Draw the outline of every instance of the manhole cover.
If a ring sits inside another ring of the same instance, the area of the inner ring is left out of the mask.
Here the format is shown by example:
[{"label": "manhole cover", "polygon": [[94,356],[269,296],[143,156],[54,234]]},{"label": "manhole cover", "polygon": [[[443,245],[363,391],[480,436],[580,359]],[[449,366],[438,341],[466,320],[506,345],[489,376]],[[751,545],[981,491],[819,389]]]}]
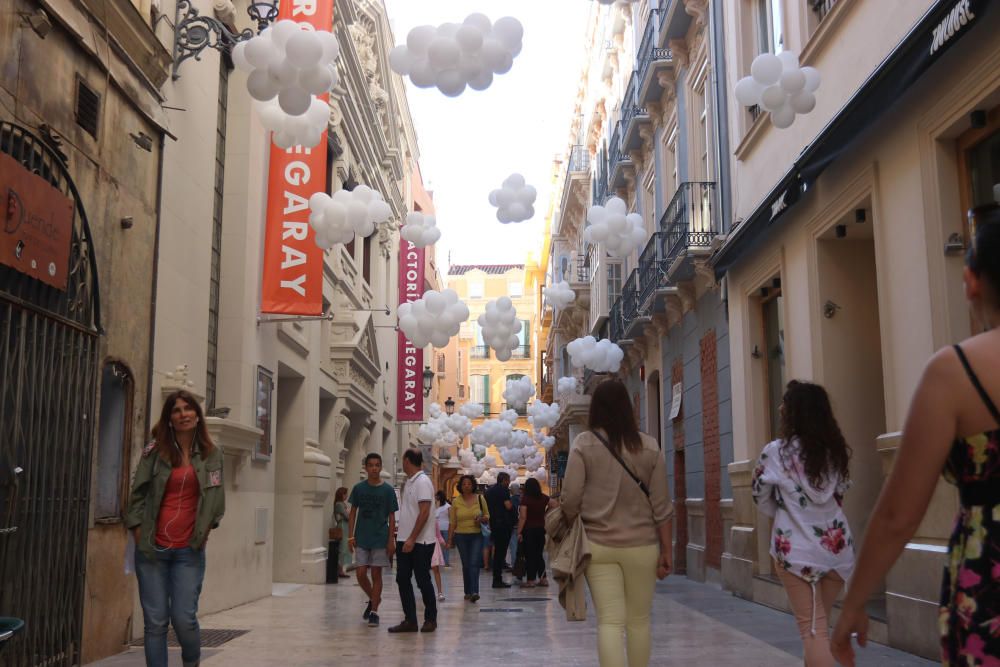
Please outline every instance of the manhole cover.
[{"label": "manhole cover", "polygon": [[[209,629],[201,628],[201,646],[207,648],[218,647],[231,640],[248,633],[250,630],[234,629]],[[167,643],[168,647],[180,647],[172,627],[168,630]],[[139,647],[143,646],[143,639],[140,638],[133,641],[131,645]]]},{"label": "manhole cover", "polygon": [[523,612],[523,609],[517,608],[481,608],[479,611],[482,613],[518,613]]},{"label": "manhole cover", "polygon": [[551,598],[545,597],[513,597],[509,598],[504,598],[505,601],[524,602],[547,602],[551,600]]}]

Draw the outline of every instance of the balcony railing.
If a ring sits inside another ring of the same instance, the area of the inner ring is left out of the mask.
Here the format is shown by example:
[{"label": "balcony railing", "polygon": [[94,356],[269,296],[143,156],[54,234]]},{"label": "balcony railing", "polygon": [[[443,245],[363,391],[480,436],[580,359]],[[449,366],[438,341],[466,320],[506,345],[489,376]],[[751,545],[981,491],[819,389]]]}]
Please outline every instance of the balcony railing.
[{"label": "balcony railing", "polygon": [[623,331],[627,331],[630,326],[640,316],[639,307],[639,288],[638,283],[639,277],[639,273],[638,269],[633,269],[624,283],[621,297],[622,309]]},{"label": "balcony railing", "polygon": [[624,322],[622,314],[623,303],[621,296],[615,300],[610,309],[609,314],[609,339],[614,343],[618,343],[624,336]]},{"label": "balcony railing", "polygon": [[831,12],[839,0],[810,0],[810,6],[817,16],[819,22],[823,21],[827,15]]},{"label": "balcony railing", "polygon": [[[661,5],[661,10],[653,9],[654,16],[648,21],[642,37],[637,55],[639,76],[639,86],[640,90],[644,89],[649,79],[650,72],[654,64],[658,62],[669,62],[674,58],[671,49],[657,46],[657,35],[659,27],[666,10],[665,6],[669,0],[665,0]],[[649,97],[637,101],[642,102],[648,101]]]},{"label": "balcony railing", "polygon": [[622,160],[621,143],[621,133],[622,123],[619,121],[615,126],[608,148],[609,158],[609,173],[613,179],[617,164]]},{"label": "balcony railing", "polygon": [[531,348],[530,344],[525,344],[514,347],[512,350],[512,358],[523,359],[530,358],[531,352]]},{"label": "balcony railing", "polygon": [[667,244],[668,234],[662,231],[658,231],[651,236],[640,256],[638,265],[639,279],[639,301],[641,308],[648,304],[656,289],[665,285],[666,271]]},{"label": "balcony railing", "polygon": [[488,359],[490,355],[490,350],[489,346],[485,345],[476,345],[471,348],[470,355],[472,359]]},{"label": "balcony railing", "polygon": [[488,417],[492,414],[491,407],[491,403],[487,402],[483,402],[479,404],[483,407],[482,408],[484,417]]},{"label": "balcony railing", "polygon": [[681,251],[691,247],[708,248],[717,233],[714,214],[715,182],[687,182],[681,184],[660,221],[660,230],[667,233],[667,251],[665,261],[668,267]]},{"label": "balcony railing", "polygon": [[582,145],[576,145],[571,148],[568,165],[568,172],[584,172],[588,171],[590,164],[590,154],[586,146]]},{"label": "balcony railing", "polygon": [[607,153],[603,149],[597,153],[597,163],[594,170],[593,197],[594,204],[603,204],[608,195],[608,170]]}]

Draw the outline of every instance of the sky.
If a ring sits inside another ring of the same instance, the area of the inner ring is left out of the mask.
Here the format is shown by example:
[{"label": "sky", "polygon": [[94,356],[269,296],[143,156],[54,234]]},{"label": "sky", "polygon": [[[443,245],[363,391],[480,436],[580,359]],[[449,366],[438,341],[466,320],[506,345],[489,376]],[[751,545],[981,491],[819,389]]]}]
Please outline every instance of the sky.
[{"label": "sky", "polygon": [[[437,223],[443,234],[437,245],[437,260],[444,275],[450,264],[497,263],[523,263],[531,250],[537,259],[552,190],[552,161],[566,151],[580,70],[584,63],[584,30],[591,11],[599,5],[592,0],[385,0],[396,44],[403,44],[410,29],[422,24],[461,23],[468,14],[481,11],[494,21],[503,16],[515,16],[524,26],[523,48],[509,72],[495,77],[487,91],[467,90],[457,98],[446,97],[435,88],[419,89],[407,82],[407,94],[419,144],[421,169],[426,189],[433,191]],[[534,218],[524,223],[500,224],[487,196],[515,171],[538,189]]]}]

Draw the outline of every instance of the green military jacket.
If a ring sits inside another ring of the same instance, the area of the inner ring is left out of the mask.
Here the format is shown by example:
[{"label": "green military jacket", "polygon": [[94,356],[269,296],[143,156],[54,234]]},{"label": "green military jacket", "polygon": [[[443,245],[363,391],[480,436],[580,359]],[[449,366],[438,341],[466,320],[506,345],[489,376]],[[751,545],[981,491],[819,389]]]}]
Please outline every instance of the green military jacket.
[{"label": "green military jacket", "polygon": [[[157,521],[167,482],[172,470],[171,464],[157,455],[154,442],[145,448],[136,471],[125,521],[126,529],[141,528],[141,543],[137,546],[144,553],[151,555],[155,553],[155,536]],[[221,447],[216,446],[206,458],[202,457],[200,447],[196,446],[191,458],[200,486],[200,492],[195,525],[189,544],[191,548],[202,549],[209,530],[217,527],[225,511],[225,498],[223,478],[223,453]]]}]

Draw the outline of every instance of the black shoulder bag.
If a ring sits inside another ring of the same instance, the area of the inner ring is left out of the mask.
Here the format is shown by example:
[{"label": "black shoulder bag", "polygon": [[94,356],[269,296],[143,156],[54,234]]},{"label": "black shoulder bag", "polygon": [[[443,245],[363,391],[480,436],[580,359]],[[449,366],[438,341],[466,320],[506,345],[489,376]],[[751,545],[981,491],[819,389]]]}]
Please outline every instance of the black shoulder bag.
[{"label": "black shoulder bag", "polygon": [[650,496],[650,491],[644,482],[630,470],[624,461],[611,445],[607,438],[595,431],[591,431],[596,438],[602,442],[609,452],[618,462],[628,474],[638,485],[648,499]]}]

